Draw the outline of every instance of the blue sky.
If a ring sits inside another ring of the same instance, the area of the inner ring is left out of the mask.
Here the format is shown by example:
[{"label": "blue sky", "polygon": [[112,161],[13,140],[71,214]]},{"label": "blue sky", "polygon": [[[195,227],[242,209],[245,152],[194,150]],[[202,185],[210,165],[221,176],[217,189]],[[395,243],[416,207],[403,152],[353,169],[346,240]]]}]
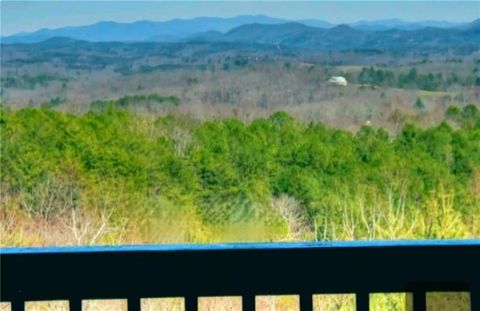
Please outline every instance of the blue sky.
[{"label": "blue sky", "polygon": [[371,20],[397,18],[410,21],[423,20],[472,21],[480,16],[480,1],[474,1],[382,1],[319,1],[212,1],[208,2],[198,1],[151,1],[147,2],[129,1],[1,1],[1,32],[3,36],[21,32],[27,32],[37,30],[41,28],[53,28],[91,24],[103,20],[110,20],[122,22],[132,22],[138,20],[167,20],[177,18],[192,18],[200,16],[209,16],[228,17],[245,14],[263,14],[295,20],[309,18],[321,19],[334,23],[347,23],[362,20]]}]

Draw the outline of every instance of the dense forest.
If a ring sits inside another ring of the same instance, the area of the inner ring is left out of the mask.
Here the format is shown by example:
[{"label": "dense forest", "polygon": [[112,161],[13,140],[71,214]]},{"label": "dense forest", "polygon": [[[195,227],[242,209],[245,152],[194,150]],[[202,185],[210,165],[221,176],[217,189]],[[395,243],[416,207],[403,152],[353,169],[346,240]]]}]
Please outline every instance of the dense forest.
[{"label": "dense forest", "polygon": [[[431,73],[419,74],[414,66],[407,73],[401,72],[396,76],[394,72],[387,69],[377,69],[372,66],[368,68],[364,67],[358,75],[356,81],[357,81],[362,84],[369,84],[375,86],[383,86],[403,88],[416,88],[421,90],[430,91],[446,90],[449,87],[456,84],[469,87],[476,86],[480,86],[480,76],[478,76],[478,69],[476,66],[467,77],[461,78],[457,73],[451,73],[443,75],[440,73]],[[355,80],[350,77],[349,81],[355,81]]]},{"label": "dense forest", "polygon": [[[266,118],[258,118],[248,123],[233,119],[199,121],[186,116],[172,115],[160,117],[137,115],[104,102],[104,108],[80,115],[59,112],[45,108],[27,108],[18,110],[2,107],[0,120],[2,167],[2,243],[7,245],[149,242],[179,242],[359,239],[448,238],[480,236],[480,113],[476,105],[452,106],[445,112],[445,122],[429,129],[407,124],[396,134],[366,126],[355,132],[329,128],[317,122],[303,122],[284,112],[277,112]],[[56,238],[48,237],[48,230],[37,232],[17,224],[22,221],[36,219],[37,225],[55,223]],[[58,233],[67,230],[75,237],[68,240],[58,239]],[[149,100],[175,102],[171,97],[157,97]],[[91,228],[77,228],[86,225],[81,216],[92,220]],[[81,235],[78,230],[92,231]]]}]

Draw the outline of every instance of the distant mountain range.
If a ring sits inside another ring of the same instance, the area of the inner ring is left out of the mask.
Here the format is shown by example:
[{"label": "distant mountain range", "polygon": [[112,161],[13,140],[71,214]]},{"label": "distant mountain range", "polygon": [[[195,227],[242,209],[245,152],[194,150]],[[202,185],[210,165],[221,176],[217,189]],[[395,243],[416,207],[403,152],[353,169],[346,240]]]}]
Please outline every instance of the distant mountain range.
[{"label": "distant mountain range", "polygon": [[279,49],[297,49],[315,51],[369,50],[406,52],[407,51],[423,52],[427,53],[447,50],[469,52],[480,49],[480,19],[462,27],[445,29],[441,28],[429,27],[413,30],[407,30],[393,29],[381,31],[359,30],[347,25],[339,25],[329,29],[312,27],[299,23],[290,23],[266,25],[262,24],[250,24],[240,26],[224,34],[210,31],[202,34],[197,34],[189,38],[190,41],[203,42],[226,42],[243,43],[254,42],[260,44],[274,45]]},{"label": "distant mountain range", "polygon": [[397,19],[386,19],[388,20],[366,21],[360,21],[349,25],[354,28],[360,30],[379,31],[383,31],[392,29],[405,30],[416,30],[424,28],[432,27],[439,28],[455,28],[467,25],[466,23],[457,23],[445,21],[427,21],[411,22],[407,22]]},{"label": "distant mountain range", "polygon": [[75,39],[95,42],[104,41],[119,41],[123,42],[140,41],[149,41],[172,42],[181,40],[196,33],[211,31],[226,32],[234,28],[242,25],[254,23],[272,24],[284,23],[288,21],[281,19],[273,18],[263,15],[244,15],[231,18],[202,17],[187,20],[179,19],[175,19],[163,22],[151,21],[139,21],[131,23],[122,23],[110,21],[103,21],[90,25],[75,27],[67,27],[55,29],[43,29],[30,33],[25,33],[1,38],[3,43],[31,43],[38,42],[55,37],[69,37]]},{"label": "distant mountain range", "polygon": [[[293,38],[300,34],[308,36],[305,32],[311,33],[312,40],[318,40],[319,36],[312,33],[333,34],[340,32],[346,35],[352,31],[376,31],[407,30],[414,31],[434,27],[440,29],[470,29],[470,24],[455,23],[440,21],[407,22],[395,19],[374,21],[362,21],[345,26],[334,25],[325,21],[314,19],[299,20],[294,22],[288,20],[261,15],[243,15],[230,18],[204,17],[189,19],[176,19],[164,22],[150,21],[139,21],[131,23],[122,23],[110,21],[103,21],[90,25],[74,27],[66,27],[55,29],[42,29],[34,32],[17,34],[0,38],[2,43],[34,43],[57,37],[68,37],[74,39],[96,42],[107,41],[133,42],[138,41],[173,42],[204,38],[211,40],[215,38],[231,41],[235,38],[246,37],[244,31],[251,30],[255,32],[268,30],[268,34],[254,33],[250,34],[252,38],[261,38],[262,42],[273,41],[278,43],[283,35],[287,38]],[[261,28],[270,25],[275,25],[279,27]],[[273,36],[268,40],[266,36]]]}]

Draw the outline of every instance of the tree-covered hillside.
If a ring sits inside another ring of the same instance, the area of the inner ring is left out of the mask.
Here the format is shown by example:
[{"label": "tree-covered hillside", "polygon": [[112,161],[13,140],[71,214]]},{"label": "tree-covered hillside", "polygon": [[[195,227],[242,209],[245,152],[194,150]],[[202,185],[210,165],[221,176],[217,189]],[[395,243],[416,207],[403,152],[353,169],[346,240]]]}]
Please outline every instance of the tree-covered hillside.
[{"label": "tree-covered hillside", "polygon": [[1,140],[2,230],[6,234],[2,244],[36,244],[49,243],[39,238],[28,240],[34,233],[13,224],[19,216],[27,222],[37,218],[46,223],[63,219],[69,226],[56,226],[56,231],[80,225],[77,217],[103,219],[110,230],[98,235],[92,234],[96,243],[112,243],[116,239],[149,242],[176,241],[399,238],[446,238],[479,236],[480,204],[480,114],[475,105],[463,108],[451,107],[446,114],[446,122],[434,128],[423,129],[408,124],[394,137],[384,130],[364,127],[355,133],[328,128],[319,123],[304,123],[282,112],[246,123],[234,119],[201,121],[179,116],[153,118],[141,117],[117,108],[80,115],[66,114],[46,109],[1,110]]}]

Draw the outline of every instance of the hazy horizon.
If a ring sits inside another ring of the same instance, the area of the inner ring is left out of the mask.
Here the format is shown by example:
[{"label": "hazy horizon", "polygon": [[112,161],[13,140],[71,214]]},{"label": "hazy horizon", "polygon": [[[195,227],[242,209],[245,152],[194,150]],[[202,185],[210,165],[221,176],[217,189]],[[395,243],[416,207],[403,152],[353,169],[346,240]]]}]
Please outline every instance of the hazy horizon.
[{"label": "hazy horizon", "polygon": [[8,36],[26,32],[32,32],[45,28],[53,29],[71,26],[81,26],[93,24],[103,21],[111,21],[123,23],[130,23],[143,20],[158,21],[166,21],[174,19],[192,19],[200,17],[211,17],[228,18],[243,15],[266,15],[271,17],[292,20],[314,19],[321,20],[334,24],[351,23],[366,21],[398,19],[407,22],[430,21],[443,21],[455,23],[470,22],[479,17],[480,13],[479,4],[475,2],[401,1],[330,1],[230,1],[198,2],[181,1],[177,2],[161,1],[140,2],[120,1],[99,1],[95,2],[81,1],[66,1],[62,2],[40,1],[1,1],[1,36]]}]

